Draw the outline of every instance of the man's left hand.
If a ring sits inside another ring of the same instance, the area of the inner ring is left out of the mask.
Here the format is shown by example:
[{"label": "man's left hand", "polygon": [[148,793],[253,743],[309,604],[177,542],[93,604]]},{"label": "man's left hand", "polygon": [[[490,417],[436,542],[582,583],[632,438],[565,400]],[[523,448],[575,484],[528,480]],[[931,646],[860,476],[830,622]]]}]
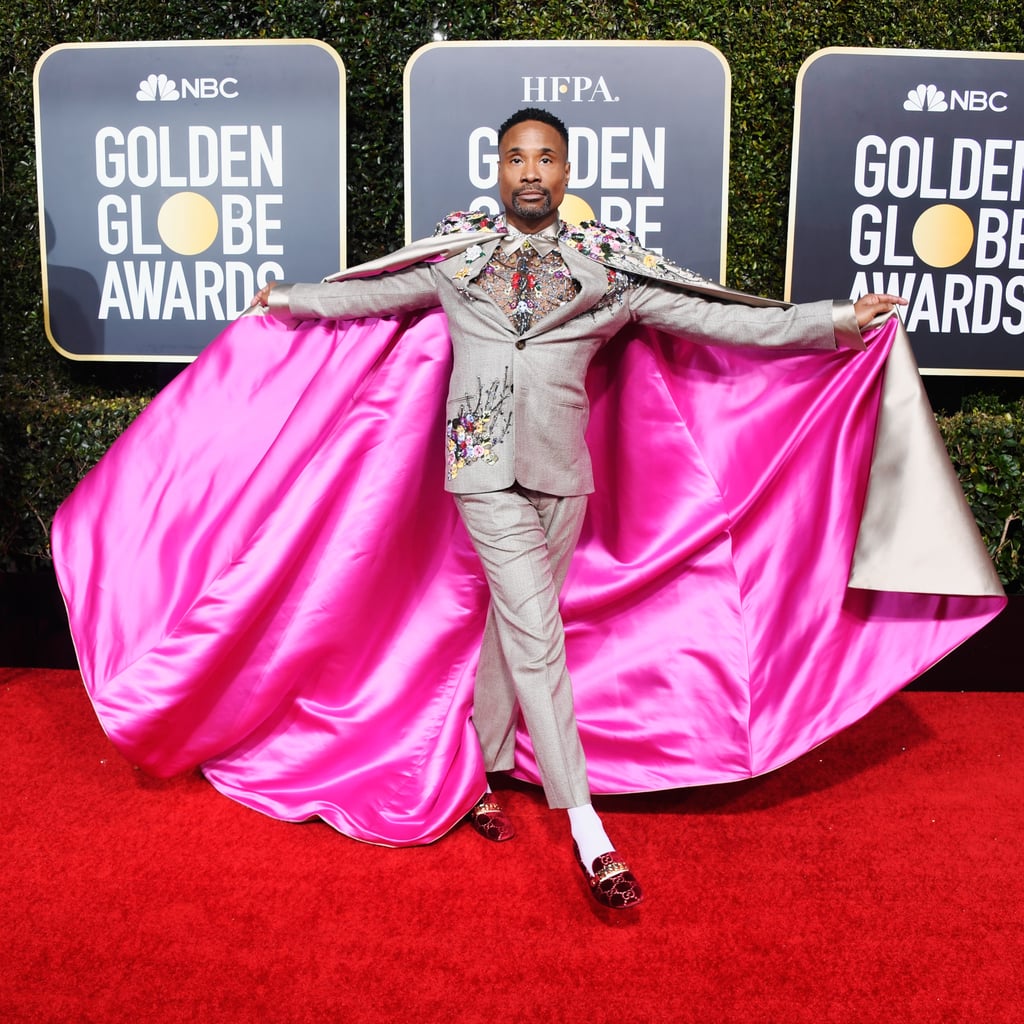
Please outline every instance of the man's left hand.
[{"label": "man's left hand", "polygon": [[907,305],[907,300],[897,295],[874,293],[870,293],[858,299],[854,305],[854,310],[858,324],[862,328],[866,326],[878,315],[891,312],[898,305]]}]

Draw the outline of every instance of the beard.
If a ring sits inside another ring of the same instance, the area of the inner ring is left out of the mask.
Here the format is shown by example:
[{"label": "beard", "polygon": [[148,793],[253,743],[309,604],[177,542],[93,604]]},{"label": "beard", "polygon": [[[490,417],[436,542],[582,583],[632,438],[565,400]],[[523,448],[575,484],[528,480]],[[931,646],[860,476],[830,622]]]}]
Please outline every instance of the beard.
[{"label": "beard", "polygon": [[[525,220],[540,220],[549,215],[553,208],[551,191],[534,186],[529,188],[520,189],[513,193],[511,206],[516,215]],[[542,192],[545,198],[543,202],[523,206],[519,201],[519,195],[523,192]]]}]

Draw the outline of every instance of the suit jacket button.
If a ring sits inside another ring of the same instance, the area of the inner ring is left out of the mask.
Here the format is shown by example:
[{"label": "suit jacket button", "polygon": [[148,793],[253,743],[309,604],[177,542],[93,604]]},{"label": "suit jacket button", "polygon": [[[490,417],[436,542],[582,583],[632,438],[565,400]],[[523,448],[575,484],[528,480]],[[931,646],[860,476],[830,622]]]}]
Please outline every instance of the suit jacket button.
[{"label": "suit jacket button", "polygon": [[524,349],[526,344],[524,340],[520,339],[515,342],[515,348],[519,350]]}]

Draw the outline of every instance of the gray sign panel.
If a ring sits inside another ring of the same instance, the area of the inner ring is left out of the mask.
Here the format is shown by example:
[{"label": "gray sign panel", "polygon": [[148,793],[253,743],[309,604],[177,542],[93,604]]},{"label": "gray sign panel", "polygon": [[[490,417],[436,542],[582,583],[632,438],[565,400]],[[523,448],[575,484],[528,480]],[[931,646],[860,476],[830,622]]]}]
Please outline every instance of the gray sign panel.
[{"label": "gray sign panel", "polygon": [[438,220],[450,211],[485,208],[497,213],[496,129],[507,116],[525,106],[541,107],[558,115],[569,127],[572,174],[561,216],[571,222],[595,218],[610,224],[630,226],[646,245],[715,280],[724,278],[730,76],[722,54],[706,44],[687,42],[498,42],[433,44],[418,50],[406,67],[406,239],[429,236]]},{"label": "gray sign panel", "polygon": [[36,123],[46,332],[53,346],[72,359],[183,361],[192,358],[240,311],[266,279],[318,279],[344,259],[344,69],[335,51],[310,39],[277,41],[66,44],[47,50],[36,67]]},{"label": "gray sign panel", "polygon": [[812,56],[801,69],[797,92],[797,120],[792,188],[787,296],[795,301],[887,291],[901,294],[909,303],[903,313],[922,373],[1024,376],[1024,59],[1021,55],[923,51],[828,49]]}]

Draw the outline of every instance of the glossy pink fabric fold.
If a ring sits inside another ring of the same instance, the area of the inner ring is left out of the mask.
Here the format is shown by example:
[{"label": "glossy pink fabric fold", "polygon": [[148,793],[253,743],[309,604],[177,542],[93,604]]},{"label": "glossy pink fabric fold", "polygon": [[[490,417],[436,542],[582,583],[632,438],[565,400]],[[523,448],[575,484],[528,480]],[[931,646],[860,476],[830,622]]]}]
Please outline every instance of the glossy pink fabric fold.
[{"label": "glossy pink fabric fold", "polygon": [[[351,837],[397,846],[432,841],[458,822],[484,789],[482,764],[470,718],[473,674],[488,599],[482,574],[443,483],[443,406],[450,356],[444,316],[437,311],[404,320],[308,323],[292,331],[263,316],[240,319],[159,395],[69,498],[54,521],[53,552],[86,685],[106,732],[127,758],[160,776],[200,766],[215,787],[248,806],[290,821],[318,815]],[[846,586],[871,453],[890,327],[878,329],[867,353],[778,353],[694,346],[647,331],[615,339],[591,369],[591,442],[598,487],[562,599],[583,744],[595,793],[651,790],[749,777],[786,763],[860,717],[970,635],[999,611],[1000,600],[854,591]],[[519,734],[517,773],[538,782],[527,735]]]}]

